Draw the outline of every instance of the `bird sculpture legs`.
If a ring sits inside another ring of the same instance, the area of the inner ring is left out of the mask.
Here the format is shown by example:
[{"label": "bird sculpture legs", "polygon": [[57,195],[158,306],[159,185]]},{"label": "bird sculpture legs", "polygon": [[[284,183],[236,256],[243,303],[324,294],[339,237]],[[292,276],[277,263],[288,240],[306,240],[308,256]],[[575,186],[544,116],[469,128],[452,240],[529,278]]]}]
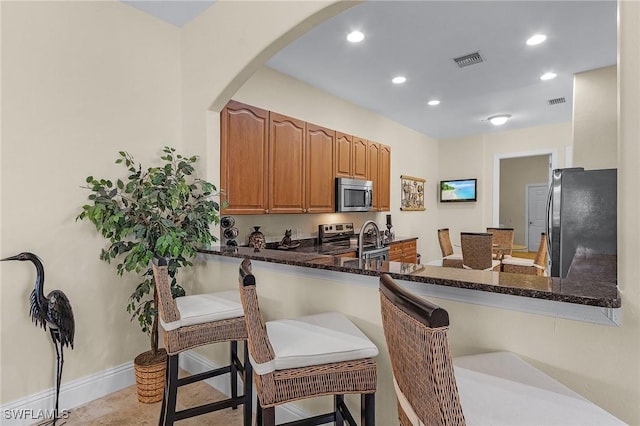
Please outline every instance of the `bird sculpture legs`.
[{"label": "bird sculpture legs", "polygon": [[53,328],[49,327],[50,332],[52,340],[54,344],[56,351],[56,386],[55,407],[53,421],[53,426],[55,426],[58,418],[59,412],[59,396],[61,381],[62,370],[64,361],[63,350],[63,346],[60,338],[58,329]]}]

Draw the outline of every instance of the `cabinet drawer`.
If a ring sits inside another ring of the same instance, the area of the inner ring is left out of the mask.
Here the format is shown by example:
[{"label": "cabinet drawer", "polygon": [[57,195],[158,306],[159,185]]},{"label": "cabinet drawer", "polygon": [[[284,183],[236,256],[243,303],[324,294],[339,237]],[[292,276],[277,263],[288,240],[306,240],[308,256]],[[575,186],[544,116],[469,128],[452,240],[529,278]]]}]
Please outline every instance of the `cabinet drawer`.
[{"label": "cabinet drawer", "polygon": [[390,251],[390,255],[389,260],[392,261],[401,262],[402,260],[402,252],[392,253]]},{"label": "cabinet drawer", "polygon": [[401,244],[404,251],[416,251],[417,249],[417,241],[415,240],[411,240],[413,241],[407,241]]},{"label": "cabinet drawer", "polygon": [[392,255],[396,253],[402,253],[403,249],[403,247],[402,243],[393,243],[389,245],[389,249],[390,255]]}]

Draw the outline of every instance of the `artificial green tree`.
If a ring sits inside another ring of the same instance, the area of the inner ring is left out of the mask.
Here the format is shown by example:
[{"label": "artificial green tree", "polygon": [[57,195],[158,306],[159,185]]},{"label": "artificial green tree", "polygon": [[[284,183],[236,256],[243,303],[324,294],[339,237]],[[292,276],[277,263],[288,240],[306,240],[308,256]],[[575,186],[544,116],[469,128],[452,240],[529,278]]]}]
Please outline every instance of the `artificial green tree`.
[{"label": "artificial green tree", "polygon": [[176,153],[174,148],[164,146],[161,165],[144,169],[129,153],[121,150],[115,162],[124,166],[128,174],[125,178],[114,180],[86,177],[86,187],[91,193],[88,197],[89,203],[82,206],[82,211],[76,218],[91,220],[99,233],[108,240],[109,245],[101,251],[100,258],[109,263],[113,260],[117,261],[116,268],[120,276],[126,271],[141,274],[142,280],[130,296],[126,309],[140,324],[142,331],[150,335],[151,343],[150,359],[158,356],[157,297],[155,291],[151,263],[154,257],[167,259],[173,297],[183,296],[185,292],[176,279],[179,269],[191,265],[198,248],[209,246],[218,239],[210,233],[210,225],[219,223],[219,204],[215,199],[218,194],[216,187],[211,183],[197,177],[194,166],[198,160],[197,156],[186,157]]}]

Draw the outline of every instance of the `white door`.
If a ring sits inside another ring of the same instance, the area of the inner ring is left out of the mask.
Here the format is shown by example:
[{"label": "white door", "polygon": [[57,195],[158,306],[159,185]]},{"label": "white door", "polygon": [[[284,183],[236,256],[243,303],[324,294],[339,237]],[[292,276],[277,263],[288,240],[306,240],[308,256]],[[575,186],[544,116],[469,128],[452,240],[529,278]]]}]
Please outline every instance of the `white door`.
[{"label": "white door", "polygon": [[527,237],[528,251],[533,252],[537,251],[539,245],[541,232],[546,232],[545,228],[546,224],[546,204],[548,192],[548,187],[545,183],[538,185],[527,185]]}]

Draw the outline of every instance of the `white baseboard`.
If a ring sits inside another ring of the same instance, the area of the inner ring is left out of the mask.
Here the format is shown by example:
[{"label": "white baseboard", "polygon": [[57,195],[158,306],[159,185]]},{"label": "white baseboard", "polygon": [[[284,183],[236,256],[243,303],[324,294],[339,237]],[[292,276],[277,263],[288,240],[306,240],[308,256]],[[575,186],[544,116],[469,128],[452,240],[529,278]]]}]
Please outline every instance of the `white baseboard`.
[{"label": "white baseboard", "polygon": [[[69,382],[63,382],[61,386],[59,405],[61,410],[70,410],[135,384],[135,376],[133,362],[129,362],[92,375]],[[30,425],[45,419],[43,415],[51,412],[55,402],[55,388],[51,388],[0,406],[0,424],[8,426],[15,426]],[[188,351],[180,356],[180,367],[191,374],[195,374],[214,369],[220,367],[207,358],[192,351]],[[276,418],[278,423],[298,420],[311,415],[296,405],[292,403],[276,407]],[[228,375],[225,375],[206,380],[208,384],[226,395],[230,395],[230,385]],[[238,390],[242,393],[242,383],[238,382]],[[255,404],[257,399],[254,392],[253,398],[255,411]]]},{"label": "white baseboard", "polygon": [[[92,375],[69,382],[62,382],[59,403],[60,411],[72,409],[132,385],[136,382],[132,361]],[[48,389],[15,401],[0,406],[0,424],[5,425],[29,425],[44,420],[44,413],[51,413],[55,403],[55,388]]]}]

